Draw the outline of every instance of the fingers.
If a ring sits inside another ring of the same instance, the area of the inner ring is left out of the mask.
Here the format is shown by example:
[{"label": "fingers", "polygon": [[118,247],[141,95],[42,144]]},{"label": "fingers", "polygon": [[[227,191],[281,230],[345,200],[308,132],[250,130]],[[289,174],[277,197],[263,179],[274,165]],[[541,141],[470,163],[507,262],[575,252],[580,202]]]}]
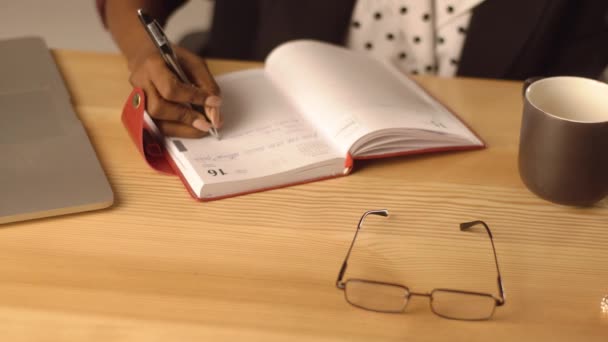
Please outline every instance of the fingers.
[{"label": "fingers", "polygon": [[154,85],[161,97],[169,101],[179,103],[191,103],[204,106],[207,95],[202,89],[193,85],[187,84],[179,80],[179,78],[166,67],[157,68],[156,72],[150,73],[150,80]]},{"label": "fingers", "polygon": [[[182,82],[167,66],[163,58],[157,53],[152,53],[132,66],[133,72],[129,80],[133,86],[142,88],[146,94],[146,107],[148,112],[161,128],[171,135],[194,137],[203,135],[213,127],[219,128],[222,124],[220,109],[221,101],[219,88],[210,73],[203,59],[182,48],[175,46],[182,67],[194,85]],[[200,110],[204,110],[208,121],[203,114],[192,108],[189,104],[194,104]]]},{"label": "fingers", "polygon": [[201,89],[205,92],[207,96],[205,100],[205,111],[215,128],[220,128],[222,123],[220,109],[221,104],[220,89],[208,68],[208,67],[204,60],[186,50],[180,50],[180,61],[185,67],[184,69],[188,71],[188,77]]},{"label": "fingers", "polygon": [[185,105],[180,104],[167,101],[157,92],[155,87],[150,83],[142,87],[146,95],[146,107],[148,112],[152,118],[163,121],[168,121],[177,122],[203,132],[208,132],[211,127],[202,114]]}]

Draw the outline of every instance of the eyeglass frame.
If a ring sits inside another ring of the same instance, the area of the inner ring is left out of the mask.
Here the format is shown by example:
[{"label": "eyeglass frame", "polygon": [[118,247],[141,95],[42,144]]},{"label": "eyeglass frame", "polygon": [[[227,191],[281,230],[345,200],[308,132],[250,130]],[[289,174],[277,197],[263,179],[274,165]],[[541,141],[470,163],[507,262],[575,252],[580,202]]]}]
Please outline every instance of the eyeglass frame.
[{"label": "eyeglass frame", "polygon": [[[366,217],[370,215],[375,215],[388,217],[389,213],[387,209],[381,209],[379,210],[370,210],[365,212],[360,219],[354,236],[344,261],[340,269],[336,282],[336,287],[341,290],[344,290],[345,299],[349,304],[362,309],[370,311],[386,313],[400,313],[404,311],[411,296],[421,296],[429,298],[431,310],[435,315],[448,319],[468,321],[478,321],[490,319],[493,315],[496,307],[503,306],[506,302],[506,295],[503,284],[492,234],[490,228],[484,221],[478,220],[466,222],[460,224],[460,230],[465,231],[477,225],[482,225],[485,229],[489,236],[493,252],[497,275],[497,282],[499,294],[499,298],[487,293],[461,290],[444,288],[436,288],[427,293],[411,292],[408,287],[402,284],[355,278],[342,281],[348,265],[348,260],[359,232]],[[399,287],[405,290],[408,295],[407,300],[403,306],[399,311],[377,310],[364,307],[351,302],[346,295],[346,282],[353,281],[382,285],[386,285]],[[432,306],[433,294],[435,291],[439,291],[472,295],[491,297],[495,302],[492,312],[487,318],[471,319],[450,317],[436,312]]]}]

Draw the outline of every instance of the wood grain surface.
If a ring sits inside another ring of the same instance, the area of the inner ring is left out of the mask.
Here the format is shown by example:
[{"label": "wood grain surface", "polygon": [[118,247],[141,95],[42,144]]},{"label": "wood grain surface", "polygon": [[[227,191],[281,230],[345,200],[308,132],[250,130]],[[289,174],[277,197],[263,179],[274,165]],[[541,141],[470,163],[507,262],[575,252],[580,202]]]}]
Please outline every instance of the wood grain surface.
[{"label": "wood grain surface", "polygon": [[[86,128],[117,197],[115,205],[107,210],[11,224],[0,226],[0,340],[5,341],[364,341],[545,341],[608,341],[608,315],[602,314],[599,301],[608,293],[608,200],[590,208],[573,208],[548,203],[532,195],[522,183],[517,172],[517,149],[521,111],[521,83],[476,79],[417,77],[428,90],[458,113],[489,144],[486,150],[436,154],[357,163],[354,172],[347,177],[205,203],[194,202],[177,178],[159,174],[147,167],[120,123],[121,108],[130,91],[126,64],[121,56],[67,51],[53,51],[69,88],[78,114]],[[359,218],[365,210],[389,208],[390,218],[372,218],[360,233],[346,276],[398,282],[423,293],[439,286],[497,293],[494,267],[489,241],[484,231],[459,232],[458,223],[481,218],[492,227],[507,296],[506,306],[498,308],[492,321],[464,322],[443,319],[433,315],[425,298],[414,298],[404,314],[381,314],[350,307],[334,283]],[[210,61],[211,70],[217,74],[260,65],[254,63]]]}]

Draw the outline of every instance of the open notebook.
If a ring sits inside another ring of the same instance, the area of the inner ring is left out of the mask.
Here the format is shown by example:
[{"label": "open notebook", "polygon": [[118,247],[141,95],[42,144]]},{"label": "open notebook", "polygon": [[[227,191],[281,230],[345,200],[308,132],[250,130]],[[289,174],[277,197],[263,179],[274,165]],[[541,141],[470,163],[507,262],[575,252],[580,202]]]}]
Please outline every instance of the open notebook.
[{"label": "open notebook", "polygon": [[286,43],[278,47],[268,56],[264,68],[230,73],[216,78],[222,90],[224,124],[219,141],[211,137],[192,139],[161,137],[148,115],[144,114],[145,128],[151,130],[161,141],[168,160],[193,195],[200,200],[210,200],[347,174],[351,171],[354,159],[379,158],[411,153],[480,148],[484,146],[482,141],[445,107],[435,100],[413,81],[389,65],[377,61],[365,55],[321,42],[303,40]]}]

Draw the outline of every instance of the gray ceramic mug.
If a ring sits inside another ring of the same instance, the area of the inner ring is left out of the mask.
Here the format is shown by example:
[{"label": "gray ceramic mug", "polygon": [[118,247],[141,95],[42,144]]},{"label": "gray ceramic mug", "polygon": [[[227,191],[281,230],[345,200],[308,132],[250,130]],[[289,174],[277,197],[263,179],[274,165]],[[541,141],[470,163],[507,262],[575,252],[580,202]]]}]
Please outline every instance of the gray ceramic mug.
[{"label": "gray ceramic mug", "polygon": [[603,199],[608,193],[608,84],[589,79],[577,77],[549,77],[525,84],[524,93],[524,106],[520,136],[519,157],[519,171],[522,180],[533,193],[544,199],[561,204],[580,206],[589,206]]}]

